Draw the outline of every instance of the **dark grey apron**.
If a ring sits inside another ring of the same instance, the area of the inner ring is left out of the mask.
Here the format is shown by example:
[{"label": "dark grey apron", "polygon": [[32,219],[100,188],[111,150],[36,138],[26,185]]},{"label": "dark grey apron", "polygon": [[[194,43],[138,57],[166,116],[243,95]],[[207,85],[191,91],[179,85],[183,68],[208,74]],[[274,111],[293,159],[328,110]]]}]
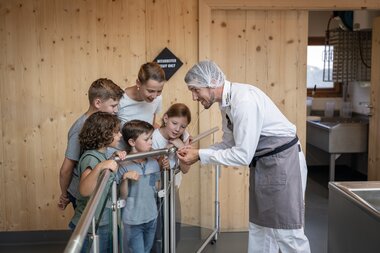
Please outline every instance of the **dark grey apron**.
[{"label": "dark grey apron", "polygon": [[275,137],[261,136],[258,145],[255,157],[265,155],[257,160],[255,165],[254,159],[250,166],[249,207],[249,221],[258,225],[278,229],[298,229],[303,227],[304,221],[304,206],[299,158],[300,147],[297,143],[278,153],[274,154],[270,154],[274,149],[284,145],[294,140],[294,137]]}]

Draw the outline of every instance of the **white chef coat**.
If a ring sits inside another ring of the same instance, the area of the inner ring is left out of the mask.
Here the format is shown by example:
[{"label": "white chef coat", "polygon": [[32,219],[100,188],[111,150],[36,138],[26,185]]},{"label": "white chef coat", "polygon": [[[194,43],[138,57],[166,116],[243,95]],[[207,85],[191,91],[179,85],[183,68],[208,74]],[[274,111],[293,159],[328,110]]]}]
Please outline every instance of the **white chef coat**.
[{"label": "white chef coat", "polygon": [[[214,163],[233,166],[249,165],[255,153],[259,140],[260,136],[294,137],[296,134],[296,128],[281,112],[267,95],[258,88],[248,84],[232,83],[226,80],[224,86],[222,101],[219,105],[222,115],[223,120],[222,125],[223,135],[222,142],[213,145],[206,149],[200,149],[199,152],[200,159],[202,164]],[[226,114],[227,114],[233,126],[233,133],[227,126]]]}]

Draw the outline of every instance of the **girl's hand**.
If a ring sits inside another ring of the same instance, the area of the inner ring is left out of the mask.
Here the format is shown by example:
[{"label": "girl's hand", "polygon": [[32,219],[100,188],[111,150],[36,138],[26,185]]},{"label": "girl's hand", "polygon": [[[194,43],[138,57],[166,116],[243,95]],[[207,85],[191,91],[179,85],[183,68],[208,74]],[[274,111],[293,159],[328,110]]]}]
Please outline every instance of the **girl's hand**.
[{"label": "girl's hand", "polygon": [[186,146],[185,145],[181,139],[178,138],[176,139],[169,140],[169,143],[173,144],[176,148],[179,148],[177,149],[184,147],[182,146]]},{"label": "girl's hand", "polygon": [[113,153],[113,157],[118,157],[121,159],[119,160],[124,160],[126,158],[127,154],[127,152],[125,151],[116,151]]},{"label": "girl's hand", "polygon": [[161,156],[158,161],[160,166],[163,170],[167,170],[170,169],[170,164],[169,160],[167,156]]},{"label": "girl's hand", "polygon": [[130,179],[135,181],[139,180],[140,174],[139,176],[138,172],[134,171],[129,171],[123,174],[123,178],[124,180],[126,179]]},{"label": "girl's hand", "polygon": [[118,168],[118,165],[116,161],[112,160],[106,160],[102,162],[98,165],[101,166],[102,171],[103,170],[106,169],[110,169],[111,171],[116,172]]},{"label": "girl's hand", "polygon": [[185,141],[184,143],[186,146],[192,143],[193,137],[194,136],[189,135],[189,136]]}]

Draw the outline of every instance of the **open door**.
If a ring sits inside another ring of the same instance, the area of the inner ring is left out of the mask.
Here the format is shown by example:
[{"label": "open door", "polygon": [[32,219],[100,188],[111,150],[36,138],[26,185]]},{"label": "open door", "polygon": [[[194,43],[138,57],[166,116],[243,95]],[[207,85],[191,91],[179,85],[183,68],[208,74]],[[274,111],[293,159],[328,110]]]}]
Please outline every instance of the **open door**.
[{"label": "open door", "polygon": [[374,18],[372,34],[371,75],[371,114],[369,128],[369,140],[368,163],[368,180],[380,180],[380,145],[379,141],[380,137],[380,117],[379,113],[380,105],[380,63],[380,17]]},{"label": "open door", "polygon": [[[199,44],[200,60],[210,59],[216,62],[225,73],[229,81],[252,84],[261,89],[268,94],[280,109],[297,127],[298,136],[305,142],[306,114],[305,98],[306,90],[306,54],[308,27],[308,12],[302,10],[298,11],[290,10],[244,10],[213,8],[207,12],[207,6],[201,6],[206,3],[200,1],[200,7]],[[220,205],[221,225],[223,231],[243,231],[247,229],[248,219],[248,207],[249,169],[245,167],[222,167],[220,181]],[[215,126],[221,127],[220,109],[215,104],[211,109],[200,112],[200,133]],[[203,168],[201,175],[201,185],[208,187],[210,189],[201,189],[201,192],[210,192],[213,187],[214,170]],[[202,224],[207,227],[207,220],[211,220],[207,214],[212,213],[207,205],[211,200],[205,195],[201,199]],[[221,134],[215,135],[219,141]],[[204,142],[201,146],[208,146]]]}]

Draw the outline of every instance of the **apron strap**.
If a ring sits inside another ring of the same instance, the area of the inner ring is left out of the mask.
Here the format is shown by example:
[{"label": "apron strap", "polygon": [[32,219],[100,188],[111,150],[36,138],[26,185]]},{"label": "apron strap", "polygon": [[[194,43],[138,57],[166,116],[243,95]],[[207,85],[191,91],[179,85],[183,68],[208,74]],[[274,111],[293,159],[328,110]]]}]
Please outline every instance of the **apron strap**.
[{"label": "apron strap", "polygon": [[257,162],[260,158],[270,156],[281,152],[291,147],[297,143],[298,143],[299,140],[297,135],[296,134],[295,138],[288,143],[285,144],[279,147],[278,147],[273,150],[269,152],[258,156],[254,156],[250,164],[250,166],[256,167],[256,164]]}]

